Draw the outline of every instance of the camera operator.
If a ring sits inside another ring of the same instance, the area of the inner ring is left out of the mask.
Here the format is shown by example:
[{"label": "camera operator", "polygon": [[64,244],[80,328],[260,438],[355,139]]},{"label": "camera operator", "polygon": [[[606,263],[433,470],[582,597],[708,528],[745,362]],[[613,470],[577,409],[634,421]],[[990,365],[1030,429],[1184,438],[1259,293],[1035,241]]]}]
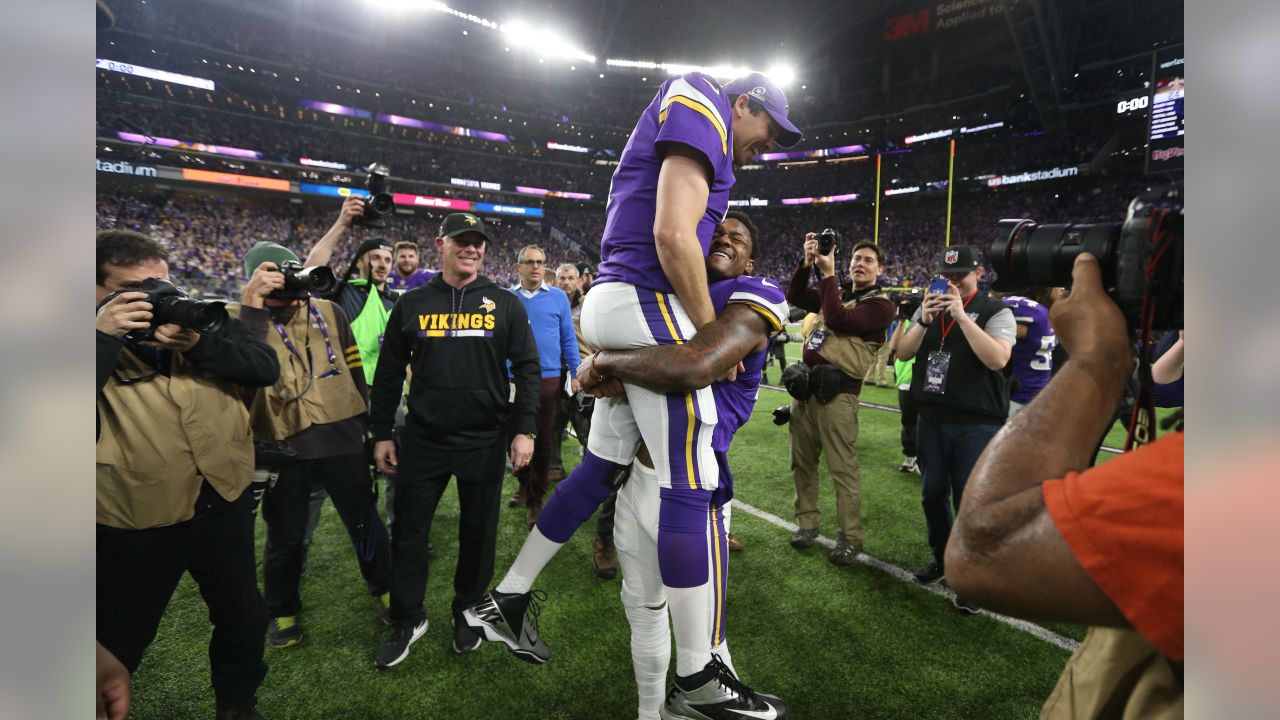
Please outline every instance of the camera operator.
[{"label": "camera operator", "polygon": [[331,301],[307,297],[306,289],[290,287],[279,267],[299,260],[287,247],[261,241],[244,256],[244,270],[250,278],[243,291],[240,316],[247,324],[266,326],[268,343],[279,358],[281,370],[277,383],[256,393],[250,408],[255,432],[260,440],[281,441],[295,457],[269,469],[280,473],[274,485],[265,492],[262,503],[267,532],[263,563],[264,587],[270,622],[266,639],[273,648],[286,648],[302,642],[300,583],[305,552],[304,543],[312,485],[322,486],[332,500],[354,546],[357,562],[370,593],[389,606],[389,538],[379,514],[365,449],[367,426],[367,389],[354,336],[343,312]]},{"label": "camera operator", "polygon": [[[921,357],[913,371],[911,398],[918,408],[917,445],[919,466],[922,473],[922,502],[933,561],[914,575],[923,584],[934,584],[945,577],[944,552],[953,522],[949,502],[958,510],[968,476],[982,451],[1008,417],[1009,385],[1003,370],[1008,363],[1017,334],[1013,313],[1007,305],[980,292],[978,284],[983,272],[976,249],[960,245],[942,250],[936,272],[948,281],[946,293],[928,292],[907,333],[898,342],[898,353],[903,360]],[[977,608],[957,594],[954,605],[963,612],[976,613]]]},{"label": "camera operator", "polygon": [[984,452],[973,471],[946,554],[947,577],[954,588],[994,611],[1024,618],[1085,624],[1092,627],[1042,709],[1041,718],[1181,718],[1183,713],[1183,432],[1174,432],[1104,464],[1091,467],[1095,441],[1108,425],[1135,360],[1122,311],[1104,292],[1098,260],[1082,252],[1073,263],[1074,291],[1052,308],[1053,326],[1072,357],[1038,396]]},{"label": "camera operator", "polygon": [[[218,331],[202,333],[169,322],[152,327],[154,305],[146,292],[131,291],[168,277],[167,251],[161,243],[133,231],[111,230],[97,235],[97,510],[96,522],[97,638],[131,673],[136,671],[182,574],[188,571],[199,586],[214,627],[209,652],[218,718],[258,718],[255,693],[266,675],[262,638],[268,621],[255,576],[253,494],[246,491],[253,478],[254,455],[249,416],[240,389],[268,386],[277,380],[280,365],[270,347],[238,320],[228,318]],[[154,332],[152,340],[136,341],[134,333]]]},{"label": "camera operator", "polygon": [[[879,246],[865,241],[855,245],[849,268],[853,284],[852,299],[842,302],[835,266],[836,243],[833,232],[827,253],[821,252],[818,234],[808,233],[804,245],[804,255],[785,296],[789,304],[820,315],[815,322],[806,323],[802,362],[792,366],[789,376],[808,371],[808,381],[803,389],[796,392],[794,382],[786,384],[792,396],[790,430],[791,462],[796,488],[795,506],[798,529],[789,542],[795,549],[809,548],[818,536],[821,513],[818,507],[818,458],[825,452],[828,470],[836,487],[839,540],[827,559],[838,565],[850,565],[863,546],[864,533],[861,521],[860,475],[855,445],[858,433],[858,396],[865,376],[880,346],[886,342],[885,332],[896,313],[894,306],[877,286],[877,279],[884,271],[884,258]],[[816,268],[820,279],[817,290],[808,287],[812,268]]]},{"label": "camera operator", "polygon": [[[331,297],[348,317],[359,348],[366,384],[371,385],[377,365],[381,343],[390,315],[399,294],[389,287],[388,280],[393,264],[393,245],[383,238],[371,238],[364,241],[357,249],[350,268],[340,279],[338,286]],[[338,244],[356,220],[365,214],[364,198],[352,196],[346,199],[334,224],[310,251],[304,264],[308,267],[328,265]],[[353,271],[358,272],[358,278],[349,278]]]}]

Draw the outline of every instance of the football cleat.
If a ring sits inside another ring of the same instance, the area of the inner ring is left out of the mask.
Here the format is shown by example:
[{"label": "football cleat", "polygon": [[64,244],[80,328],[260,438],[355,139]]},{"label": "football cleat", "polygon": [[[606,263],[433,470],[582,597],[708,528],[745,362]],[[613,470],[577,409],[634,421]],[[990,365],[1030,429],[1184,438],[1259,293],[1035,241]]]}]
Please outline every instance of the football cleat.
[{"label": "football cleat", "polygon": [[[788,716],[785,704],[775,696],[756,692],[742,683],[718,655],[713,654],[711,662],[700,672],[685,678],[677,678],[660,711],[662,720],[782,720]],[[692,686],[686,690],[685,684]]]},{"label": "football cleat", "polygon": [[463,617],[467,624],[484,635],[485,639],[502,643],[521,660],[535,664],[546,663],[551,650],[540,637],[538,627],[539,603],[545,600],[545,593],[538,591],[527,593],[502,593],[495,590],[487,594],[477,603],[463,611]]}]

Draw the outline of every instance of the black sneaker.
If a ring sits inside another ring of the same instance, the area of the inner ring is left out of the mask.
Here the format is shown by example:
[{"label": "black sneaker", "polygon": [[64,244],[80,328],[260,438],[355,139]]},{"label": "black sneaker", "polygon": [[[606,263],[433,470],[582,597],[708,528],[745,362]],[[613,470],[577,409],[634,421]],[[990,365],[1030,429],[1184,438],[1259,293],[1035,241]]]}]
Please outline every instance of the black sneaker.
[{"label": "black sneaker", "polygon": [[846,538],[843,532],[840,532],[836,546],[829,554],[828,559],[830,563],[840,566],[848,566],[854,563],[857,555],[861,552],[861,547],[852,545]]},{"label": "black sneaker", "polygon": [[550,649],[540,637],[537,624],[540,611],[539,603],[545,600],[545,593],[538,591],[527,593],[502,593],[495,590],[485,595],[479,602],[462,612],[467,625],[483,633],[485,639],[505,644],[511,652],[524,661],[536,664],[545,663],[549,657]]},{"label": "black sneaker", "polygon": [[944,568],[940,563],[934,561],[924,568],[914,573],[914,579],[921,584],[929,585],[937,583],[945,577]]},{"label": "black sneaker", "polygon": [[271,619],[267,632],[267,639],[270,647],[280,649],[289,647],[299,644],[303,638],[302,626],[297,622],[296,616],[285,616]]},{"label": "black sneaker", "polygon": [[480,646],[482,638],[479,632],[470,627],[462,617],[461,612],[453,615],[453,633],[452,652],[460,655],[472,652]]},{"label": "black sneaker", "polygon": [[978,606],[958,595],[955,595],[952,602],[955,608],[967,614],[978,614],[980,610]]},{"label": "black sneaker", "polygon": [[789,542],[792,547],[799,550],[807,549],[813,545],[819,534],[818,528],[808,529],[800,528],[794,533]]},{"label": "black sneaker", "polygon": [[756,692],[744,684],[718,656],[713,653],[711,662],[701,671],[691,676],[677,677],[661,709],[661,717],[665,720],[781,720],[787,717],[786,705],[776,696]]},{"label": "black sneaker", "polygon": [[429,622],[424,618],[416,626],[405,622],[394,628],[388,638],[380,645],[375,654],[375,664],[378,669],[385,669],[397,665],[408,656],[410,646],[425,634]]}]

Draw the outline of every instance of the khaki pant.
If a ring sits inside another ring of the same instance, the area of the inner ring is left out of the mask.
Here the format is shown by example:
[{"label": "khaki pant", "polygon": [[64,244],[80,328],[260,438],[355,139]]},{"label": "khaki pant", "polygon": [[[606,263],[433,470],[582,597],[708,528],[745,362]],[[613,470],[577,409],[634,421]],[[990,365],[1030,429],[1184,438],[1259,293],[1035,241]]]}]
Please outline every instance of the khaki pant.
[{"label": "khaki pant", "polygon": [[819,476],[818,469],[819,454],[825,454],[827,469],[835,484],[838,525],[848,542],[855,546],[862,546],[864,539],[861,517],[860,475],[855,445],[858,434],[858,395],[841,393],[824,406],[815,399],[804,401],[792,400],[790,428],[791,465],[796,488],[795,509],[797,524],[803,529],[818,529],[821,516],[818,503]]},{"label": "khaki pant", "polygon": [[885,342],[878,350],[869,369],[864,378],[864,384],[874,384],[880,387],[887,386],[894,378],[894,368],[889,365],[889,358],[892,351],[890,343]]}]

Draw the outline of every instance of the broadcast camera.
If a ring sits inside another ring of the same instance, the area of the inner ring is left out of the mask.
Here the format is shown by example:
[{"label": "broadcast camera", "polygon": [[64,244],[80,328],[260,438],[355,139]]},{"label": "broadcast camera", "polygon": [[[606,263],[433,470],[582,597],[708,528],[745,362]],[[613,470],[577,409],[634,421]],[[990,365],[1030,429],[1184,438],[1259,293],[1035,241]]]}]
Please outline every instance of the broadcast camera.
[{"label": "broadcast camera", "polygon": [[337,283],[335,275],[328,266],[305,267],[298,261],[287,261],[280,264],[279,270],[285,277],[284,287],[269,294],[268,297],[274,299],[306,299],[310,294],[326,295],[332,291]]},{"label": "broadcast camera", "polygon": [[1030,219],[1004,219],[997,224],[1001,232],[992,245],[991,263],[998,276],[992,287],[999,291],[1012,291],[1028,287],[1071,287],[1074,259],[1082,252],[1089,252],[1099,260],[1103,285],[1122,311],[1132,329],[1142,331],[1183,329],[1184,268],[1183,263],[1184,193],[1180,185],[1147,191],[1133,200],[1123,222],[1087,224],[1074,223],[1041,225]]},{"label": "broadcast camera", "polygon": [[99,304],[99,308],[123,292],[140,292],[146,294],[145,301],[152,305],[152,315],[150,327],[144,330],[135,330],[125,335],[126,341],[137,342],[153,339],[156,327],[165,324],[173,324],[202,333],[216,333],[225,325],[229,317],[223,301],[203,301],[191,299],[181,290],[167,280],[152,278],[143,281],[136,286],[110,294]]},{"label": "broadcast camera", "polygon": [[355,223],[364,227],[375,228],[385,228],[385,223],[382,218],[391,214],[394,210],[394,201],[393,196],[388,190],[389,167],[381,163],[373,163],[368,166],[367,171],[366,188],[369,194],[364,200],[363,215],[354,219]]}]

